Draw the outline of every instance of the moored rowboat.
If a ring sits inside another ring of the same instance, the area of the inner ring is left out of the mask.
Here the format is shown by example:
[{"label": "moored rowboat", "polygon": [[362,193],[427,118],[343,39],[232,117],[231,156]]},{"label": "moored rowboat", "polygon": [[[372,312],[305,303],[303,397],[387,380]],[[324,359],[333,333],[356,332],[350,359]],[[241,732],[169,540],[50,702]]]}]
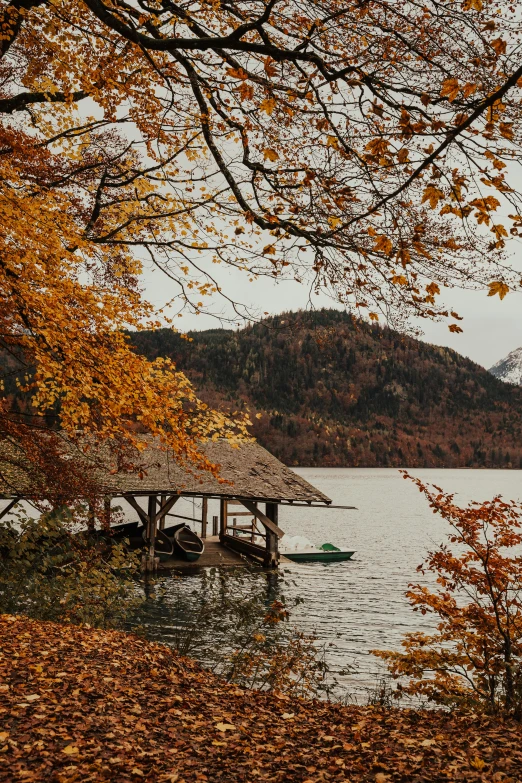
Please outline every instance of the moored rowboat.
[{"label": "moored rowboat", "polygon": [[188,527],[184,525],[178,527],[174,532],[173,540],[175,548],[179,554],[187,560],[191,562],[197,561],[204,550],[204,543],[202,539]]},{"label": "moored rowboat", "polygon": [[316,550],[297,552],[283,552],[284,556],[294,562],[317,562],[326,563],[346,561],[351,559],[356,551],[341,550],[330,544],[324,544]]}]

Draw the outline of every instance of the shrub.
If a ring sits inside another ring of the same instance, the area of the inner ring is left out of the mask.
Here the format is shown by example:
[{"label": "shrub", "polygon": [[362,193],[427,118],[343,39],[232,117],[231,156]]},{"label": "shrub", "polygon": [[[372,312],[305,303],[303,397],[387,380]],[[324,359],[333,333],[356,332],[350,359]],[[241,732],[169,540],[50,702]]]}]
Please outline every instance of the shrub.
[{"label": "shrub", "polygon": [[385,660],[394,678],[406,678],[406,684],[400,683],[396,695],[407,694],[424,697],[437,704],[522,718],[522,556],[521,505],[505,501],[499,496],[482,504],[472,503],[464,508],[455,505],[452,494],[447,494],[437,487],[430,489],[418,479],[413,479],[420,491],[425,494],[434,512],[441,514],[450,526],[448,542],[429,552],[425,563],[417,569],[422,574],[429,572],[435,575],[437,588],[413,583],[406,594],[414,610],[437,617],[436,631],[431,634],[418,632],[407,634],[402,644],[404,651],[372,651]]},{"label": "shrub", "polygon": [[37,619],[87,624],[102,628],[122,627],[142,602],[134,576],[140,571],[137,556],[127,552],[123,544],[107,544],[104,540],[84,532],[75,532],[82,520],[82,507],[72,510],[64,507],[58,511],[45,513],[37,520],[20,511],[11,522],[3,520],[0,526],[0,613],[22,613]]}]

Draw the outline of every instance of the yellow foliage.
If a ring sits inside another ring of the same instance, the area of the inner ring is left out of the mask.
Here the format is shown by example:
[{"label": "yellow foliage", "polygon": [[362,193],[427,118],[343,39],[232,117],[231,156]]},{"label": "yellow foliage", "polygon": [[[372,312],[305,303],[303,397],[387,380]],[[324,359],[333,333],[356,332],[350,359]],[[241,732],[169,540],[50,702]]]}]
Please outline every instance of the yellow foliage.
[{"label": "yellow foliage", "polygon": [[456,99],[460,89],[458,79],[452,77],[444,80],[440,93],[442,97],[448,97],[449,101],[452,102]]},{"label": "yellow foliage", "polygon": [[489,291],[488,296],[493,296],[498,295],[502,301],[509,292],[509,286],[501,281],[494,281],[489,284]]},{"label": "yellow foliage", "polygon": [[442,198],[444,198],[444,193],[441,189],[431,184],[426,187],[423,196],[422,203],[429,201],[431,209],[435,209]]},{"label": "yellow foliage", "polygon": [[386,235],[380,235],[376,237],[374,245],[374,250],[384,253],[387,255],[391,255],[393,248],[393,243]]},{"label": "yellow foliage", "polygon": [[259,107],[261,111],[265,112],[268,116],[272,115],[277,104],[274,98],[265,98],[261,103]]}]

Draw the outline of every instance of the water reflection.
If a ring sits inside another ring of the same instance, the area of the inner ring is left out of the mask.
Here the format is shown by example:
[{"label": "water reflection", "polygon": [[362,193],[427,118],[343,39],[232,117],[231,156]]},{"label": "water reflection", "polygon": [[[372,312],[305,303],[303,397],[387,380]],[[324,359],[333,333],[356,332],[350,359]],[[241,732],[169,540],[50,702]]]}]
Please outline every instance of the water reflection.
[{"label": "water reflection", "polygon": [[[255,573],[247,578],[228,574],[227,585],[218,574],[209,598],[208,576],[161,577],[158,597],[148,602],[147,615],[143,620],[151,638],[173,644],[183,630],[191,628],[210,664],[216,649],[227,644],[225,637],[242,618],[232,615],[227,602],[233,595],[256,597],[259,610],[284,594],[290,604],[303,600],[292,609],[292,621],[303,631],[316,633],[323,644],[333,643],[329,653],[332,664],[338,671],[355,664],[356,672],[339,677],[353,697],[363,700],[383,670],[381,665],[370,653],[371,648],[397,649],[405,632],[416,630],[429,631],[433,626],[432,618],[412,612],[404,596],[408,583],[420,581],[416,569],[430,547],[443,541],[447,531],[444,521],[432,514],[423,496],[394,469],[299,469],[298,473],[331,497],[336,504],[358,506],[357,511],[282,508],[280,512],[280,525],[289,535],[304,535],[318,545],[328,541],[340,547],[357,550],[353,560],[325,566],[317,563],[287,565],[280,574]],[[519,471],[461,470],[419,470],[411,471],[425,480],[457,494],[456,501],[464,504],[470,499],[483,500],[500,492],[507,498],[517,499],[522,495]],[[196,626],[212,611],[224,611],[224,623],[210,622],[205,632]]]}]

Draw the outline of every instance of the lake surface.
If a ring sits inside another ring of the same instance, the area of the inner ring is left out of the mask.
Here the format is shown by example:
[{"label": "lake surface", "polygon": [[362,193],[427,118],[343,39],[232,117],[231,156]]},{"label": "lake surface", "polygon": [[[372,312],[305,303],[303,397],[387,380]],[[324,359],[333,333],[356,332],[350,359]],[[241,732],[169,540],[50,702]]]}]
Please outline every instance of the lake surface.
[{"label": "lake surface", "polygon": [[[425,498],[410,481],[404,480],[396,469],[336,468],[332,469],[304,468],[295,471],[331,498],[334,504],[356,506],[358,510],[280,508],[279,524],[288,535],[303,535],[316,544],[330,542],[343,549],[355,549],[356,553],[351,561],[331,565],[291,563],[283,569],[287,582],[283,589],[288,600],[298,595],[305,601],[292,612],[292,622],[302,630],[316,632],[321,642],[334,644],[328,655],[335,669],[354,666],[353,673],[341,677],[343,685],[355,700],[363,701],[383,670],[382,664],[369,653],[371,649],[398,649],[404,633],[414,630],[429,630],[434,620],[412,611],[404,595],[410,581],[420,581],[416,569],[429,549],[443,541],[447,530],[446,523],[430,510]],[[456,495],[456,502],[463,505],[472,500],[483,501],[499,493],[508,499],[522,500],[522,471],[476,470],[411,469],[411,473]],[[171,635],[169,617],[160,610],[151,620],[150,635],[168,643]],[[185,500],[186,510],[177,513],[192,515],[192,504]],[[170,576],[161,579],[168,597]],[[218,512],[212,506],[209,510],[211,515]]]}]

